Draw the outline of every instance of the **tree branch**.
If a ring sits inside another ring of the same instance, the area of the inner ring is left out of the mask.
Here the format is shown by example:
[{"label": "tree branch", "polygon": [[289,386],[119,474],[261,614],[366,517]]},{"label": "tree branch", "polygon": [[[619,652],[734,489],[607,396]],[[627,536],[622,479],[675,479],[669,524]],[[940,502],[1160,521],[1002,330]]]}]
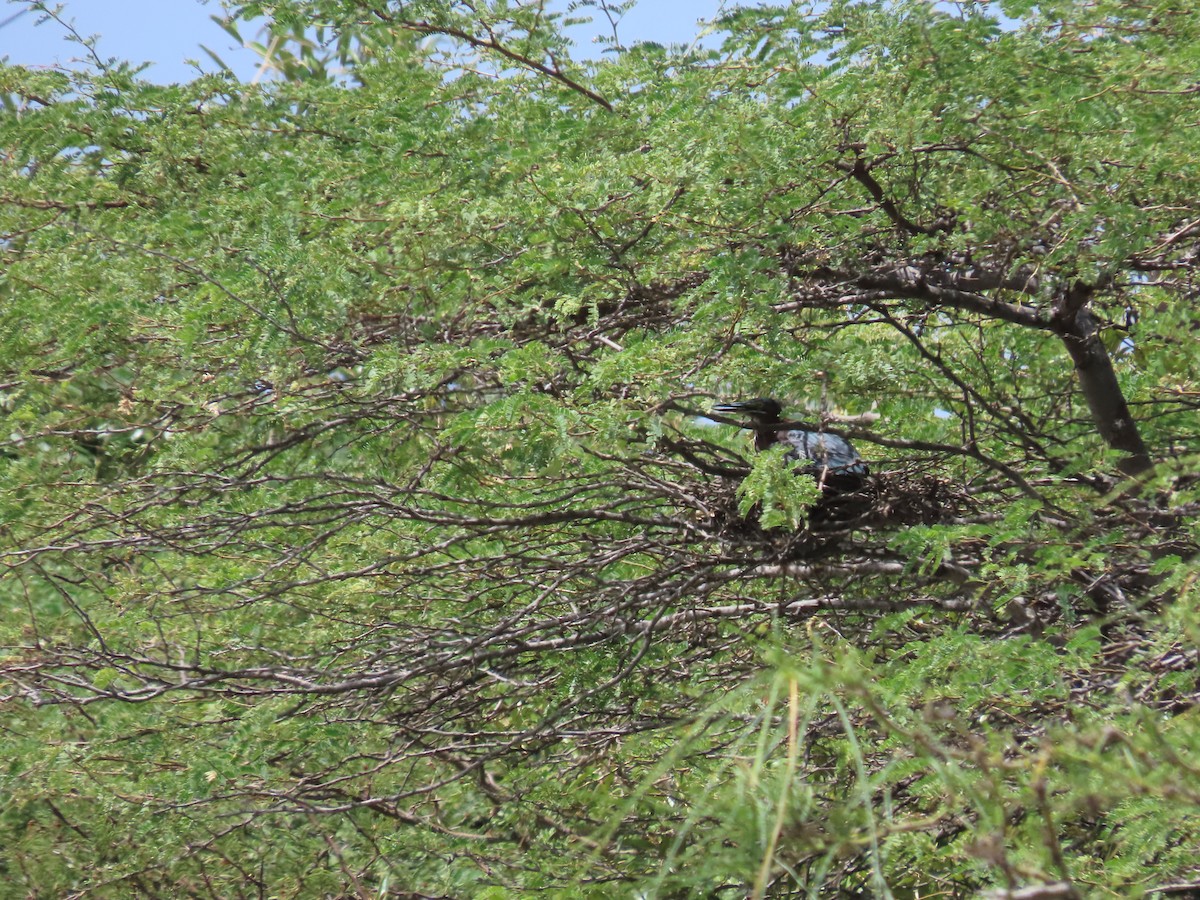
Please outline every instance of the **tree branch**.
[{"label": "tree branch", "polygon": [[521,65],[536,71],[595,102],[609,112],[613,111],[612,104],[603,97],[565,74],[556,67],[549,66],[513,50],[501,43],[493,35],[482,39],[464,30],[448,26],[440,26],[424,21],[396,19],[376,10],[375,15],[387,22],[418,33],[428,35],[443,35],[460,40],[478,49],[495,52]]},{"label": "tree branch", "polygon": [[880,208],[896,226],[907,233],[929,235],[949,231],[953,224],[953,216],[942,216],[930,226],[924,226],[906,217],[891,200],[887,198],[881,185],[870,172],[870,167],[860,155],[851,163],[841,160],[832,163],[836,168],[848,174],[862,185],[878,204]]},{"label": "tree branch", "polygon": [[1080,387],[1099,433],[1109,446],[1129,454],[1119,463],[1123,474],[1134,476],[1149,470],[1153,465],[1149,451],[1131,414],[1107,350],[1100,338],[1100,322],[1088,307],[1093,287],[1077,282],[1065,293],[1055,310],[1054,324],[1074,364]]},{"label": "tree branch", "polygon": [[914,265],[901,265],[889,270],[853,277],[853,282],[862,288],[887,291],[895,296],[920,299],[966,311],[978,313],[1025,327],[1043,330],[1054,330],[1054,324],[1036,308],[1022,304],[1007,303],[984,294],[955,288],[953,279],[946,279],[947,283],[943,284],[931,279],[930,273]]}]

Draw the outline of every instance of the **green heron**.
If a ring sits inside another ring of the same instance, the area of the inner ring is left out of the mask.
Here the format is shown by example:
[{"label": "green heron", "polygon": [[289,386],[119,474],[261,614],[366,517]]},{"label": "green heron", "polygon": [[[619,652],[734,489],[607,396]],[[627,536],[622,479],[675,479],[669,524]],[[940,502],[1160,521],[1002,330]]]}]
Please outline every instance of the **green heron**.
[{"label": "green heron", "polygon": [[755,432],[755,450],[764,450],[778,443],[788,447],[785,458],[795,461],[806,461],[803,471],[814,476],[820,484],[838,491],[854,491],[862,487],[870,471],[850,442],[835,434],[807,430],[781,419],[782,405],[772,398],[757,398],[748,400],[714,405],[713,412],[745,416],[748,422],[744,427]]}]

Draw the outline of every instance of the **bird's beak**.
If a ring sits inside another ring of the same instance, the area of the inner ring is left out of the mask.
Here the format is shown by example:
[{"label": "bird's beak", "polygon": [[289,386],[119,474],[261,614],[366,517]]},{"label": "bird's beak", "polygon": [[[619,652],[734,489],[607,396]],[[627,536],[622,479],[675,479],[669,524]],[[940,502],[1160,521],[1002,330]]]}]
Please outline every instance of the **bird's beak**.
[{"label": "bird's beak", "polygon": [[743,404],[739,403],[721,403],[713,406],[711,411],[718,413],[738,413],[744,410]]}]

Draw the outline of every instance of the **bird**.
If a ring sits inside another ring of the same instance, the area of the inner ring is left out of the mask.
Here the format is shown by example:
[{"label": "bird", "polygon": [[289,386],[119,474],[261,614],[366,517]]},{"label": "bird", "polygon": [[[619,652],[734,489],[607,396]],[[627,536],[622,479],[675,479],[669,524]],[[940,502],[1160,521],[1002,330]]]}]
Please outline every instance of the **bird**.
[{"label": "bird", "polygon": [[745,416],[748,422],[743,427],[754,432],[755,449],[761,451],[778,444],[788,447],[785,458],[797,462],[805,462],[802,471],[815,477],[820,487],[837,492],[853,492],[863,487],[869,475],[868,466],[848,440],[832,433],[811,431],[782,420],[782,403],[772,398],[756,398],[747,400],[715,404],[712,412]]}]

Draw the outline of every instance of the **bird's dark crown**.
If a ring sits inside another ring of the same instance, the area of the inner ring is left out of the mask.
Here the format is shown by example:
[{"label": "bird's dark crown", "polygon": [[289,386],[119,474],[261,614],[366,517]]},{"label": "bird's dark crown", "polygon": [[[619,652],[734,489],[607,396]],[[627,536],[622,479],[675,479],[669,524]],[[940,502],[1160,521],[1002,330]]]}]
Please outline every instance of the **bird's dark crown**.
[{"label": "bird's dark crown", "polygon": [[755,420],[770,422],[778,421],[782,411],[782,406],[779,401],[772,398],[755,398],[746,400],[715,404],[713,408],[714,413],[730,413],[746,415]]}]

